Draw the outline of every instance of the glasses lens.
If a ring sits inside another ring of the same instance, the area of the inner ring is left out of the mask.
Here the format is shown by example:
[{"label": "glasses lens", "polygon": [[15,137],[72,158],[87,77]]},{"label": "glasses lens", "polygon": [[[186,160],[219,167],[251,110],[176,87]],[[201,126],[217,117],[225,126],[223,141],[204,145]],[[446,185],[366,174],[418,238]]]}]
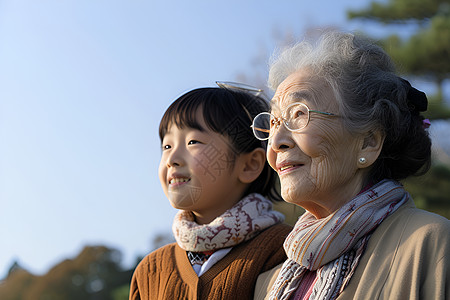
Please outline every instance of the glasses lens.
[{"label": "glasses lens", "polygon": [[252,128],[253,126],[253,130],[255,137],[261,140],[267,140],[270,136],[270,130],[271,120],[274,117],[270,114],[265,112],[259,114],[254,118]]},{"label": "glasses lens", "polygon": [[301,103],[295,103],[287,107],[286,111],[284,112],[285,122],[286,127],[291,130],[294,131],[304,128],[307,124],[309,119],[309,111],[306,105],[305,105]]}]

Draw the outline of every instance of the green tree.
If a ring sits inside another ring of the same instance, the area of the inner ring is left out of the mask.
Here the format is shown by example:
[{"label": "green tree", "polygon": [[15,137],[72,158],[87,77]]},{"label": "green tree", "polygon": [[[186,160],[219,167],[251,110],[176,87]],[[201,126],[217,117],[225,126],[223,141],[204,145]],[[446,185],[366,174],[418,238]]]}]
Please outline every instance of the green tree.
[{"label": "green tree", "polygon": [[416,205],[421,208],[438,214],[450,219],[450,169],[447,165],[438,164],[431,168],[429,172],[423,176],[408,178],[404,183],[405,187],[410,193],[413,198]]},{"label": "green tree", "polygon": [[72,259],[67,259],[53,267],[48,273],[42,276],[36,276],[29,273],[21,268],[14,268],[7,277],[0,285],[0,299],[5,300],[75,300],[81,299],[92,300],[115,300],[124,293],[116,290],[119,287],[129,284],[133,270],[123,270],[120,266],[121,255],[119,251],[102,246],[90,246],[84,248],[76,258]]},{"label": "green tree", "polygon": [[363,18],[375,20],[379,22],[389,23],[411,21],[415,22],[418,21],[425,22],[440,12],[448,11],[449,7],[449,3],[448,0],[391,0],[387,3],[372,2],[369,8],[358,11],[349,11],[348,14],[349,18]]},{"label": "green tree", "polygon": [[35,283],[37,277],[22,268],[14,268],[13,271],[11,267],[10,273],[9,271],[7,278],[0,282],[0,299],[5,300],[20,300],[25,299],[24,295],[29,288]]},{"label": "green tree", "polygon": [[425,114],[430,118],[441,119],[450,118],[450,109],[444,105],[443,84],[450,74],[450,5],[447,0],[392,0],[383,4],[375,2],[371,4],[370,8],[359,11],[351,11],[347,14],[350,19],[359,18],[370,20],[386,24],[394,24],[417,25],[419,29],[416,33],[407,39],[403,39],[398,35],[392,35],[379,42],[397,63],[402,73],[419,77],[435,83],[437,87],[437,94],[429,98],[430,100],[429,111]]},{"label": "green tree", "polygon": [[[429,98],[428,110],[425,115],[430,118],[439,119],[450,119],[450,109],[445,105],[443,91],[444,81],[450,77],[450,3],[446,0],[390,0],[384,3],[372,2],[369,8],[358,11],[351,11],[347,14],[350,19],[357,18],[369,20],[384,24],[394,24],[408,26],[416,25],[418,29],[414,34],[407,38],[403,39],[398,35],[392,35],[380,41],[381,46],[386,50],[398,65],[404,74],[415,76],[434,82],[437,87],[437,94]],[[435,156],[433,165],[428,173],[421,177],[412,177],[405,180],[404,185],[414,199],[417,206],[450,218],[450,168]]]},{"label": "green tree", "polygon": [[125,284],[113,290],[112,294],[113,300],[128,300],[129,298],[129,292],[130,286],[129,284]]}]

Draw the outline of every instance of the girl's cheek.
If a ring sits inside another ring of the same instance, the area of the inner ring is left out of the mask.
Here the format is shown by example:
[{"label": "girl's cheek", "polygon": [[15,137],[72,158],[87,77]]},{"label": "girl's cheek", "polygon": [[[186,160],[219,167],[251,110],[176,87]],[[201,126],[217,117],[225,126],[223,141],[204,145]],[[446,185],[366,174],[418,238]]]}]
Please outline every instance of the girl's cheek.
[{"label": "girl's cheek", "polygon": [[158,176],[160,181],[161,187],[162,185],[163,190],[167,197],[167,169],[164,162],[161,160],[158,170]]}]

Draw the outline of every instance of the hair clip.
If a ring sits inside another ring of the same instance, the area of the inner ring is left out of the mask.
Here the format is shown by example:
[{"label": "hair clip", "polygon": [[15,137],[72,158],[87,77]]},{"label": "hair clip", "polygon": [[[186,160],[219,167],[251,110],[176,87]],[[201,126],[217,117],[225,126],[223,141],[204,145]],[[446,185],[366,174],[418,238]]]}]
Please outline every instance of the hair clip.
[{"label": "hair clip", "polygon": [[422,125],[424,129],[426,129],[430,127],[431,123],[429,119],[425,119],[422,121],[423,123]]}]

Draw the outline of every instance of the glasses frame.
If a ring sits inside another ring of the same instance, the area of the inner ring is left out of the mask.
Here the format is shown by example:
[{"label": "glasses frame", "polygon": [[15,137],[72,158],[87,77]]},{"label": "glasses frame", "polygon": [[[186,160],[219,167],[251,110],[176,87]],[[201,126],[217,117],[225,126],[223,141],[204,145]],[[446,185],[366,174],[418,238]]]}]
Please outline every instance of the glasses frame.
[{"label": "glasses frame", "polygon": [[269,99],[265,93],[264,94],[264,90],[253,86],[242,83],[235,82],[229,81],[215,81],[215,82],[220,88],[227,89],[233,89],[238,90],[252,94],[254,96],[263,98],[265,101],[269,101]]},{"label": "glasses frame", "polygon": [[[247,93],[252,95],[256,97],[258,97],[267,102],[269,102],[269,98],[267,96],[264,92],[264,90],[253,86],[242,83],[235,82],[229,81],[215,81],[215,82],[220,88],[230,90],[235,90]],[[252,124],[253,120],[253,119],[251,115],[245,106],[241,103],[239,103],[249,118],[249,119]],[[252,126],[251,124],[250,127]]]},{"label": "glasses frame", "polygon": [[[273,122],[275,126],[275,129],[277,129],[283,124],[285,128],[294,133],[299,132],[308,126],[311,116],[311,112],[318,113],[323,115],[332,116],[338,116],[337,114],[315,110],[311,110],[307,105],[301,102],[294,102],[286,107],[282,112],[280,117],[276,117],[274,114],[267,112],[263,112],[258,114],[253,120],[251,127],[256,138],[263,141],[268,139],[273,136],[274,130],[269,130],[255,127],[255,119],[262,115],[267,115],[272,118],[273,116]],[[304,126],[298,129],[293,129],[289,128],[289,123],[287,119],[283,117],[283,114],[290,108],[295,105],[301,105],[305,107],[308,111],[308,115],[307,120]],[[261,138],[257,135],[257,131],[264,132],[269,134],[267,138]]]}]

